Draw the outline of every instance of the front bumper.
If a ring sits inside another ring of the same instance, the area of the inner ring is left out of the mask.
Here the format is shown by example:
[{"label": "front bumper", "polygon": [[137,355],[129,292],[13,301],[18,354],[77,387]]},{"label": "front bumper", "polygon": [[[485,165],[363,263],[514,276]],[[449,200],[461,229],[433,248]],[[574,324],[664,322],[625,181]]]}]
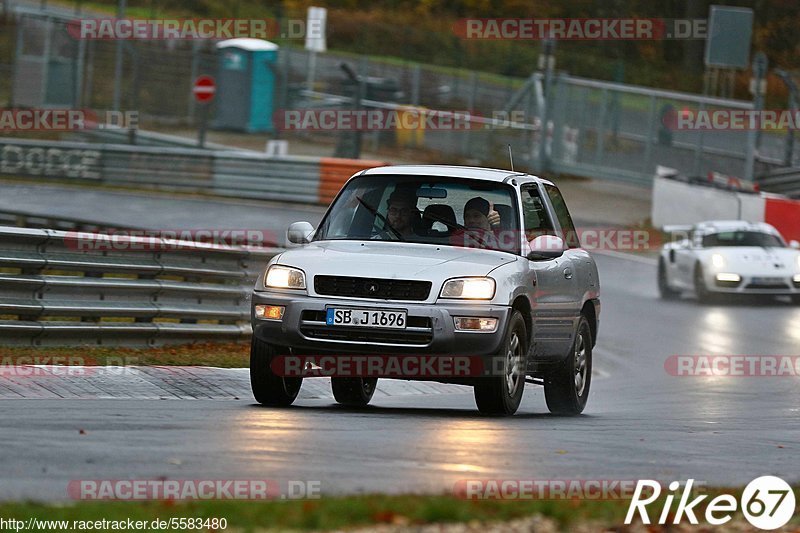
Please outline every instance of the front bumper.
[{"label": "front bumper", "polygon": [[[255,292],[252,296],[252,305],[268,305],[285,306],[285,311],[281,321],[256,319],[251,313],[254,336],[267,343],[307,354],[411,353],[417,354],[466,355],[493,355],[500,349],[511,312],[511,307],[469,302],[453,302],[430,304],[377,300],[324,298],[278,292]],[[328,307],[344,307],[377,310],[406,310],[408,314],[408,327],[403,330],[330,326],[325,325],[324,314]],[[456,331],[453,318],[458,316],[497,318],[498,324],[494,333],[484,333]]]},{"label": "front bumper", "polygon": [[793,295],[800,295],[800,283],[795,282],[792,276],[753,276],[741,275],[741,280],[738,282],[723,282],[716,279],[716,273],[707,279],[707,287],[709,291],[727,294],[741,294],[764,295],[780,296]]}]

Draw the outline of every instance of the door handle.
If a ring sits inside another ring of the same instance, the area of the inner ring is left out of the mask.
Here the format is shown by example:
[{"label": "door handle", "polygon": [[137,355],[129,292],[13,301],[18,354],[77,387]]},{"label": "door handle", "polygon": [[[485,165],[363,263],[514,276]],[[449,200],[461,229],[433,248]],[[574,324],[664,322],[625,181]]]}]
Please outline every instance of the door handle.
[{"label": "door handle", "polygon": [[566,279],[572,279],[573,275],[573,272],[571,268],[565,268],[563,272]]}]

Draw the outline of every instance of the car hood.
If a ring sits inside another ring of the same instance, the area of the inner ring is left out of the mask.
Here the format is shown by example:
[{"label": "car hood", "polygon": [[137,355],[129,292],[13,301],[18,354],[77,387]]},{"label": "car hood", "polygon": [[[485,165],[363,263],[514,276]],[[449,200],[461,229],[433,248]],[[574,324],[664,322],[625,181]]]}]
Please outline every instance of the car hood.
[{"label": "car hood", "polygon": [[788,248],[740,247],[718,247],[705,250],[706,259],[710,262],[712,254],[720,254],[725,258],[726,264],[723,270],[744,275],[790,275],[800,272],[800,267],[797,262],[798,251]]},{"label": "car hood", "polygon": [[321,241],[311,243],[300,248],[288,250],[281,255],[278,262],[283,265],[299,268],[305,272],[311,286],[314,275],[332,275],[373,278],[400,279],[432,281],[435,286],[449,278],[465,276],[484,276],[501,265],[516,261],[516,256],[499,251],[408,243],[394,243],[367,241]]}]

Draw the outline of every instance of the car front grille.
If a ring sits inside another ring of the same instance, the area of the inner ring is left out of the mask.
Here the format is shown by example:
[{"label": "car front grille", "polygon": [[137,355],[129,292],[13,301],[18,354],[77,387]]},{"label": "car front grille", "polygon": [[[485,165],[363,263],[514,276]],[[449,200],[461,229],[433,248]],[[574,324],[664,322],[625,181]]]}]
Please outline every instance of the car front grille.
[{"label": "car front grille", "polygon": [[406,329],[386,329],[355,327],[331,326],[326,325],[326,311],[305,310],[301,315],[300,331],[302,335],[309,339],[330,342],[346,342],[418,346],[426,346],[433,340],[433,331],[430,318],[417,316],[408,316]]},{"label": "car front grille", "polygon": [[315,292],[320,295],[374,299],[402,300],[411,301],[423,301],[427,299],[431,291],[432,283],[428,281],[406,280],[337,276],[326,276],[320,275],[314,277],[314,284]]}]

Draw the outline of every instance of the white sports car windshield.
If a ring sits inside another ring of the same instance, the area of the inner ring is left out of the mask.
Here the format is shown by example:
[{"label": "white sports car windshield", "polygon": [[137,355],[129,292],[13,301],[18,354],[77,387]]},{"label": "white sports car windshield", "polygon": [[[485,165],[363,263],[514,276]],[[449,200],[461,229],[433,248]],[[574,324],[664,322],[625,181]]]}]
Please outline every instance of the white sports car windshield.
[{"label": "white sports car windshield", "polygon": [[718,247],[785,247],[783,242],[777,237],[771,234],[757,231],[735,231],[731,232],[723,232],[707,235],[703,237],[703,247],[707,248]]},{"label": "white sports car windshield", "polygon": [[335,202],[316,233],[315,240],[372,240],[421,243],[502,250],[516,254],[520,253],[521,237],[517,204],[513,187],[504,184],[454,178],[415,176],[365,176],[351,181]]}]

